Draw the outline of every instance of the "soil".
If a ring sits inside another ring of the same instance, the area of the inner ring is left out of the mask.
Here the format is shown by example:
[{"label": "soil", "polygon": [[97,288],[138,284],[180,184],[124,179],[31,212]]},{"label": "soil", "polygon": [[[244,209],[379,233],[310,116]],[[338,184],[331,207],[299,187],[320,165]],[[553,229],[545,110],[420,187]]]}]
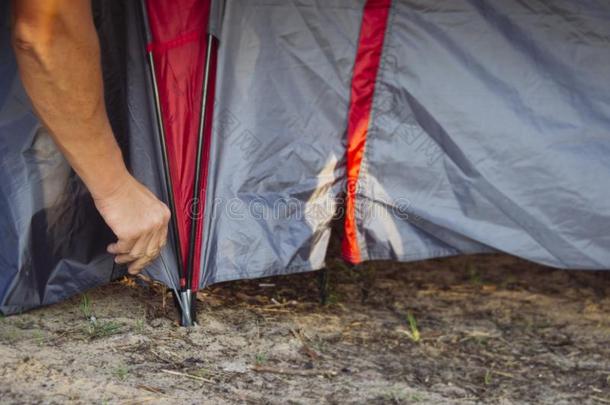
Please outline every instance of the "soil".
[{"label": "soil", "polygon": [[503,255],[480,255],[404,264],[376,262],[352,270],[335,261],[329,267],[326,305],[320,305],[319,272],[213,286],[198,294],[198,326],[190,329],[179,327],[171,296],[163,288],[126,279],[88,292],[59,304],[0,320],[0,403],[273,403],[368,403],[468,404],[473,403],[610,404],[610,272],[565,271],[547,268]]}]

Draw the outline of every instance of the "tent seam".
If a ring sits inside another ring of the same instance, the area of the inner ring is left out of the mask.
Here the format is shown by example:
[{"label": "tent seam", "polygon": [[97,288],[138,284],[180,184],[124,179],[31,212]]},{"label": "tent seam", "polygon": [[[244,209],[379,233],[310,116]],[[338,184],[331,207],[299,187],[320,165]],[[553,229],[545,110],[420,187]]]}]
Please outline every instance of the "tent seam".
[{"label": "tent seam", "polygon": [[[395,1],[391,0],[388,12],[386,29],[384,35],[378,71],[375,80],[374,89],[369,120],[369,125],[367,129],[367,140],[363,147],[363,153],[355,197],[357,207],[357,199],[362,195],[360,189],[366,185],[369,174],[370,159],[368,158],[370,151],[373,147],[369,138],[376,133],[376,119],[378,112],[379,97],[377,84],[379,83],[381,77],[384,76],[387,60],[384,56],[389,45],[391,37],[388,36],[392,31],[395,14],[393,12]],[[364,221],[364,217],[359,221],[356,217],[356,236],[360,252],[360,261],[370,260],[370,254],[363,229]]]}]

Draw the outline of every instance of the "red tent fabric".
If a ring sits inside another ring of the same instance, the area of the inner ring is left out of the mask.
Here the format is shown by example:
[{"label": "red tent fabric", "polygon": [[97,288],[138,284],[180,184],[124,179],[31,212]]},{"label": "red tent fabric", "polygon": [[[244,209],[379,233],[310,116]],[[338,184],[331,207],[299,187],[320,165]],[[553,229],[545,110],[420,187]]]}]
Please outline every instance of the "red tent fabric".
[{"label": "red tent fabric", "polygon": [[[184,268],[186,269],[192,219],[202,216],[207,166],[211,125],[206,126],[204,136],[202,184],[198,199],[193,198],[196,152],[197,148],[205,59],[207,48],[207,36],[211,0],[147,0],[147,7],[152,40],[148,45],[148,50],[153,52],[169,160],[169,168],[173,183],[176,212]],[[197,227],[193,269],[200,269],[202,223],[200,220]],[[214,68],[209,78],[212,86],[208,94],[207,116],[212,117],[213,99]],[[193,271],[193,279],[186,283],[185,275],[180,276],[182,285],[198,285],[199,271]]]}]

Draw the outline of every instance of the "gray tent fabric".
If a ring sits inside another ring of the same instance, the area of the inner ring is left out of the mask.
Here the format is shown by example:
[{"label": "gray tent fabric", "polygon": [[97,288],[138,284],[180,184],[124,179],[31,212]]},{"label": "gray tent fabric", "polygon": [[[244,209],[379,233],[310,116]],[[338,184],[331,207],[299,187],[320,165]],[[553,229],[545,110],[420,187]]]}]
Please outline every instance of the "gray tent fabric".
[{"label": "gray tent fabric", "polygon": [[374,108],[358,190],[359,236],[363,259],[417,260],[461,253],[501,251],[544,264],[563,268],[602,269],[610,267],[610,80],[610,3],[601,1],[493,2],[457,0],[435,2],[419,1],[393,1],[374,99]]},{"label": "gray tent fabric", "polygon": [[208,32],[209,33],[217,38],[220,38],[221,34],[222,25],[224,18],[225,0],[211,0],[209,21]]},{"label": "gray tent fabric", "polygon": [[[391,3],[356,196],[357,240],[363,260],[387,259],[409,261],[452,255],[500,251],[559,268],[610,269],[610,101],[610,5],[607,1],[551,1],[395,0]],[[200,288],[219,282],[315,270],[323,268],[333,220],[341,213],[346,182],[347,129],[354,70],[366,0],[229,0],[213,2],[210,31],[219,37],[215,101],[203,227]],[[104,249],[114,237],[95,210],[92,199],[34,115],[19,80],[9,38],[8,1],[0,0],[0,230],[0,312],[10,314],[58,301],[124,274]],[[106,101],[112,124],[132,173],[161,198],[167,201],[145,49],[146,45],[139,3],[116,1],[94,1],[102,52]],[[170,242],[162,257],[145,271],[151,278],[172,287],[178,284],[177,257]]]},{"label": "gray tent fabric", "polygon": [[[107,18],[101,18],[107,25],[115,26],[118,18],[109,16],[116,14],[122,17],[126,47],[122,56],[113,66],[124,66],[125,76],[123,83],[124,93],[122,97],[125,101],[126,127],[126,158],[131,173],[163,201],[169,201],[166,192],[167,188],[162,169],[162,160],[158,129],[156,125],[150,67],[146,62],[145,50],[146,36],[142,13],[139,2],[104,1],[99,0],[98,6],[101,10],[116,10],[115,13],[106,11]],[[145,269],[144,274],[154,280],[160,281],[171,288],[179,287],[179,274],[174,243],[167,243],[159,258]],[[107,34],[110,28],[99,27],[101,41],[105,48],[112,52],[118,39]],[[107,104],[118,105],[119,101],[109,100],[106,93]]]},{"label": "gray tent fabric", "polygon": [[346,120],[352,72],[364,1],[293,2],[237,0],[227,1],[221,35],[212,144],[203,238],[204,266],[200,287],[229,280],[285,274],[322,268],[330,235],[330,223],[337,208],[337,197],[343,188]]}]

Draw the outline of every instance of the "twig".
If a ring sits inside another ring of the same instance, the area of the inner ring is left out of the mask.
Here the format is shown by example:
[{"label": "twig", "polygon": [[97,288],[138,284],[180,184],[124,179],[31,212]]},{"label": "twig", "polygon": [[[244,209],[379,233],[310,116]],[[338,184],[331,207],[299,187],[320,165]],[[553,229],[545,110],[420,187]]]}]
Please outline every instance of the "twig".
[{"label": "twig", "polygon": [[279,308],[290,306],[297,306],[298,304],[299,303],[295,300],[291,300],[283,303],[278,302],[275,298],[271,298],[271,304],[265,305],[266,308],[272,307]]},{"label": "twig", "polygon": [[163,372],[167,374],[175,375],[176,376],[180,376],[192,379],[209,383],[214,383],[214,381],[198,376],[190,374],[170,370],[162,369],[161,372]]},{"label": "twig", "polygon": [[595,396],[591,396],[590,398],[595,400],[606,404],[610,404],[610,400],[601,397]]},{"label": "twig", "polygon": [[276,286],[276,284],[272,283],[259,283],[259,287],[264,288],[272,288]]},{"label": "twig", "polygon": [[286,309],[277,308],[271,307],[258,307],[253,309],[256,310],[264,312],[284,313],[292,313],[293,311]]},{"label": "twig", "polygon": [[127,400],[123,402],[120,403],[123,405],[132,405],[141,404],[149,402],[154,401],[159,398],[155,397],[142,397],[144,398],[133,399]]},{"label": "twig", "polygon": [[277,368],[262,366],[253,366],[251,369],[256,372],[269,373],[288,375],[305,376],[309,377],[314,376],[318,376],[322,375],[327,376],[336,376],[337,372],[333,370],[323,370],[317,369],[307,370],[297,369]]},{"label": "twig", "polygon": [[141,384],[137,385],[136,384],[136,388],[142,389],[153,393],[160,394],[165,394],[165,393],[162,389],[154,387]]}]

